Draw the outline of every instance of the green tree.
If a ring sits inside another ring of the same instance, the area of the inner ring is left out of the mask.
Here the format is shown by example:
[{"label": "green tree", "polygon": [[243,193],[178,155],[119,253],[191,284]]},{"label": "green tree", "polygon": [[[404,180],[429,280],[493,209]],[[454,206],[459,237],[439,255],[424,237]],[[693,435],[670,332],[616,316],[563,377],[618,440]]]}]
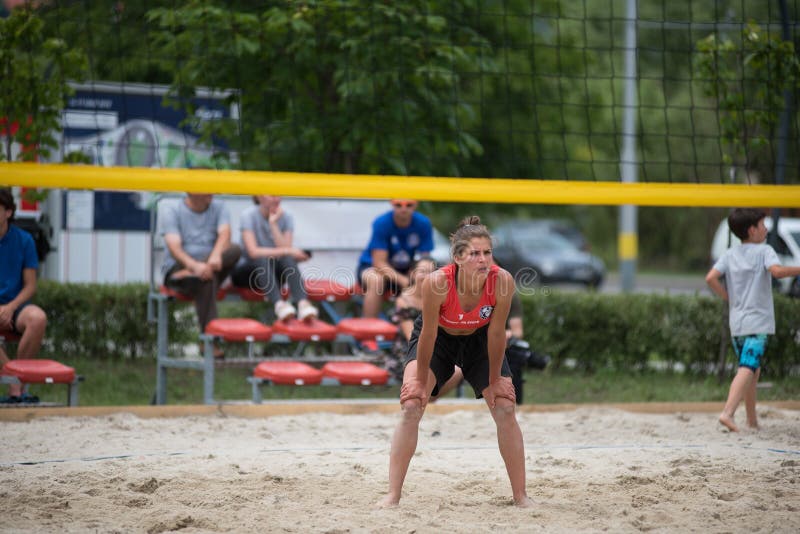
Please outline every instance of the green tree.
[{"label": "green tree", "polygon": [[37,12],[44,20],[47,34],[62,39],[71,47],[82,50],[89,59],[91,71],[90,76],[91,80],[124,82],[168,84],[172,79],[171,72],[160,68],[160,64],[154,59],[152,47],[149,38],[149,22],[146,15],[149,10],[160,6],[172,7],[174,0],[149,0],[141,2],[101,0],[89,2],[37,2]]},{"label": "green tree", "polygon": [[784,90],[796,91],[800,77],[800,62],[796,56],[794,44],[764,30],[754,23],[749,23],[742,31],[740,43],[713,33],[698,42],[695,61],[706,95],[716,100],[719,110],[719,121],[720,131],[725,143],[724,164],[743,167],[748,173],[755,171],[770,182],[774,173],[775,133],[780,113],[784,106]]},{"label": "green tree", "polygon": [[22,160],[33,160],[40,156],[48,156],[51,149],[57,147],[56,133],[60,130],[60,115],[71,92],[68,81],[82,78],[86,63],[82,52],[69,48],[63,40],[45,36],[41,18],[33,11],[25,6],[13,9],[7,18],[0,18],[0,119],[5,127],[5,144],[0,154],[0,160],[13,160],[12,143],[19,143],[23,148],[16,158]]},{"label": "green tree", "polygon": [[228,2],[193,0],[179,8],[151,10],[149,17],[157,26],[157,55],[174,74],[173,86],[175,101],[184,107],[196,87],[236,88],[242,115],[240,130],[218,122],[210,134],[226,136],[240,152],[244,168],[379,174],[461,175],[463,163],[483,149],[468,129],[477,119],[474,106],[460,97],[461,72],[480,72],[488,60],[481,52],[489,43],[469,25],[452,25],[445,12],[461,2],[437,3],[414,0],[392,3],[363,0],[317,0],[273,2],[264,8],[232,8]]}]

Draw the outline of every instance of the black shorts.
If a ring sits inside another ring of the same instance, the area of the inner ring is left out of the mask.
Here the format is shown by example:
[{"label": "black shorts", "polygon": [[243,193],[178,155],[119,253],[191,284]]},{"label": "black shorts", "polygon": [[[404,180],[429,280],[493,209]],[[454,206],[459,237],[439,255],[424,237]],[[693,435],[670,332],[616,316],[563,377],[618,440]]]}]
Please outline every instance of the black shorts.
[{"label": "black shorts", "polygon": [[[382,295],[397,296],[403,289],[393,281],[386,278],[384,284]],[[362,288],[366,286],[362,278],[364,271],[372,267],[371,266],[365,265],[359,265],[357,272],[356,278]],[[408,276],[410,271],[399,270],[395,269],[398,273],[404,276]]]},{"label": "black shorts", "polygon": [[24,302],[17,308],[12,316],[11,323],[11,328],[12,332],[18,336],[20,336],[23,334],[17,328],[17,321],[21,311],[27,306],[33,304],[29,301]]},{"label": "black shorts", "polygon": [[[454,373],[455,366],[460,367],[467,382],[474,388],[475,398],[482,398],[482,392],[489,384],[488,325],[487,325],[477,329],[474,333],[467,335],[450,335],[439,326],[431,360],[430,367],[436,378],[436,383],[431,393],[435,397],[441,388]],[[415,320],[408,348],[408,352],[404,364],[417,359],[417,344],[422,325],[422,315]],[[512,372],[504,355],[501,371],[501,376],[512,377]]]}]

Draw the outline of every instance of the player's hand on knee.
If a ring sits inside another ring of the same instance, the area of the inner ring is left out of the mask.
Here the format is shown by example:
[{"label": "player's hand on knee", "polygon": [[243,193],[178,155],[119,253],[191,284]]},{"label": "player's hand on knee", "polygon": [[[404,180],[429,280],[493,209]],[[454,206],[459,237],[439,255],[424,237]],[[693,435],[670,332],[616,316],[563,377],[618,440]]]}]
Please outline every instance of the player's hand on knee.
[{"label": "player's hand on knee", "polygon": [[516,402],[515,392],[511,378],[507,377],[500,377],[484,389],[482,393],[488,404],[491,408],[495,407],[497,398],[504,398],[514,403]]},{"label": "player's hand on knee", "polygon": [[423,407],[427,404],[428,398],[426,384],[421,381],[416,379],[413,379],[403,383],[400,392],[400,400],[401,404],[412,399],[419,399],[422,407]]}]

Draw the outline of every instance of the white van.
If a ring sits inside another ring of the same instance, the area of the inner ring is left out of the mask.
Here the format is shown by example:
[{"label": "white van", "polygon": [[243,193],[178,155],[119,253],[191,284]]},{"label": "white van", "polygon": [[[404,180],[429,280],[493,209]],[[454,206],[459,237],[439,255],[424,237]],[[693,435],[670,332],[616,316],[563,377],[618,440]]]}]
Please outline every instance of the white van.
[{"label": "white van", "polygon": [[[800,218],[782,218],[779,221],[777,245],[775,246],[776,252],[782,264],[789,266],[800,266]],[[741,241],[729,230],[726,218],[720,224],[716,232],[712,243],[711,256],[714,262],[731,246],[738,245]],[[779,288],[782,293],[800,296],[800,278],[789,277],[779,280]],[[773,227],[772,217],[765,217],[766,228],[771,232]]]}]

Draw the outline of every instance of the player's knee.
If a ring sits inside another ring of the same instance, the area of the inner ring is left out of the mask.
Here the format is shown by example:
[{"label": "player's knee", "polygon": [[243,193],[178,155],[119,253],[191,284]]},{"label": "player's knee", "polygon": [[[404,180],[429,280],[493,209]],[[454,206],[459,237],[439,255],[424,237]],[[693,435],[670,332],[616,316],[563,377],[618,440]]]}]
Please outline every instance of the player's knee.
[{"label": "player's knee", "polygon": [[404,401],[401,405],[401,409],[402,419],[404,423],[411,423],[418,422],[421,420],[423,413],[422,405],[420,399],[416,398]]},{"label": "player's knee", "polygon": [[495,406],[492,410],[493,417],[499,424],[511,420],[515,420],[515,404],[510,399],[502,398],[496,398],[495,402]]}]

